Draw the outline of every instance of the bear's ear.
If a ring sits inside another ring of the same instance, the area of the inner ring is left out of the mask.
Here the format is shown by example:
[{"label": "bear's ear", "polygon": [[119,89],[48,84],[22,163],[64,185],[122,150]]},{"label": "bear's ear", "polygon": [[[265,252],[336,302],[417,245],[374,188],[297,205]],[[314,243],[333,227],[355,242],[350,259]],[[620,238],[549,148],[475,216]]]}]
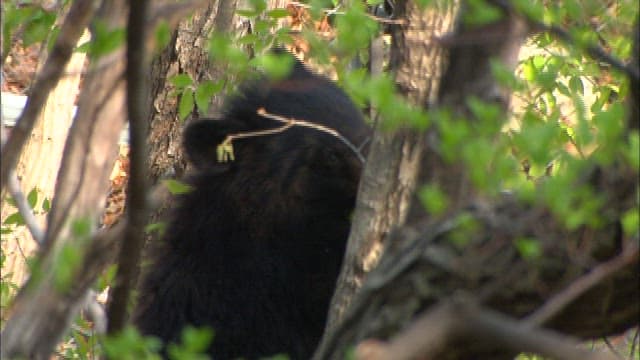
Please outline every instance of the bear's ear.
[{"label": "bear's ear", "polygon": [[219,164],[217,157],[217,148],[225,139],[228,135],[244,131],[243,127],[235,121],[224,119],[220,120],[214,119],[204,119],[189,124],[185,129],[183,135],[183,147],[189,160],[199,169],[214,167]]}]

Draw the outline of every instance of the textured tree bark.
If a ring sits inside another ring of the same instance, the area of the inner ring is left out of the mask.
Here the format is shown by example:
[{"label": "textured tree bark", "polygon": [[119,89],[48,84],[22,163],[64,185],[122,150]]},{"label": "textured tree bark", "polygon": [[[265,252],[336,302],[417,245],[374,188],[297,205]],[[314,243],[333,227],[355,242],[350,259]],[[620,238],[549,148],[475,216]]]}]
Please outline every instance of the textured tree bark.
[{"label": "textured tree bark", "polygon": [[[362,178],[353,223],[342,272],[338,280],[336,292],[332,300],[326,333],[330,333],[343,316],[355,292],[359,289],[366,274],[376,266],[386,245],[388,233],[405,223],[414,195],[419,168],[426,149],[425,134],[412,129],[399,131],[394,133],[378,131],[374,134]],[[440,80],[444,72],[445,56],[443,49],[435,43],[433,36],[445,34],[453,29],[457,2],[440,1],[425,11],[418,9],[414,2],[400,1],[396,4],[395,17],[408,20],[402,25],[392,27],[391,67],[395,74],[399,91],[415,106],[426,106],[436,100]]]},{"label": "textured tree bark", "polygon": [[[232,32],[241,26],[234,15],[237,0],[231,1],[218,1],[210,2],[207,7],[195,13],[190,20],[181,23],[174,34],[170,43],[152,63],[151,76],[151,96],[153,103],[149,117],[149,146],[151,181],[154,185],[159,179],[170,177],[181,177],[185,170],[186,163],[181,150],[181,131],[184,124],[179,118],[177,111],[179,99],[174,94],[175,89],[168,79],[179,74],[188,74],[196,83],[206,80],[218,80],[222,77],[219,70],[210,63],[207,47],[209,37],[213,31],[223,33]],[[208,113],[217,113],[221,104],[221,96],[216,96]],[[185,121],[208,115],[199,113],[196,108]]]},{"label": "textured tree bark", "polygon": [[185,164],[181,151],[180,139],[183,122],[179,119],[177,111],[179,99],[172,93],[175,89],[168,80],[174,76],[183,73],[191,75],[195,82],[202,79],[202,73],[208,66],[208,56],[206,52],[206,37],[213,28],[217,2],[212,2],[205,8],[194,14],[190,21],[182,22],[174,33],[170,43],[152,63],[151,74],[151,96],[153,104],[150,114],[149,127],[149,146],[151,183],[155,183],[161,178],[179,176],[184,172]]}]

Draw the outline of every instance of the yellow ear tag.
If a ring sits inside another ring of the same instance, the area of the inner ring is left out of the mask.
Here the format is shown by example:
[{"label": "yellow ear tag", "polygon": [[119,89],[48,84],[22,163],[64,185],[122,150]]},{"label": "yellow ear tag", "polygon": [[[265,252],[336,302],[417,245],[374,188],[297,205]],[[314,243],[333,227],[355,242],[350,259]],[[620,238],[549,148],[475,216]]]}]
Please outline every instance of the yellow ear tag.
[{"label": "yellow ear tag", "polygon": [[231,141],[225,140],[224,142],[218,145],[216,149],[217,153],[217,158],[218,162],[225,162],[234,161],[235,159],[233,147]]}]

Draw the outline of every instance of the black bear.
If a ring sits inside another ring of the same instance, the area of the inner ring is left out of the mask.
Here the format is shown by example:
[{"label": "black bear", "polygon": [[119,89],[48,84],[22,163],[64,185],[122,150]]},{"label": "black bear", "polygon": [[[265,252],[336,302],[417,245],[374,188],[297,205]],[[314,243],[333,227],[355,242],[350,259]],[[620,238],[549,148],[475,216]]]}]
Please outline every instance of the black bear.
[{"label": "black bear", "polygon": [[[197,121],[184,130],[183,146],[195,170],[186,181],[194,189],[179,197],[162,245],[142,281],[134,321],[142,333],[158,337],[164,342],[178,342],[184,325],[207,326],[214,330],[214,338],[209,351],[214,359],[244,358],[253,359],[286,352],[292,359],[309,359],[323,332],[329,304],[343,257],[363,161],[362,154],[357,147],[365,144],[371,133],[361,114],[345,93],[329,80],[314,74],[296,60],[289,76],[279,81],[253,81],[228,102],[222,119]],[[339,135],[318,129],[298,125],[232,141],[234,156],[233,161],[219,162],[217,151],[228,135],[248,134],[281,128],[284,123],[258,114],[263,109],[266,113],[319,125],[335,130]]]}]

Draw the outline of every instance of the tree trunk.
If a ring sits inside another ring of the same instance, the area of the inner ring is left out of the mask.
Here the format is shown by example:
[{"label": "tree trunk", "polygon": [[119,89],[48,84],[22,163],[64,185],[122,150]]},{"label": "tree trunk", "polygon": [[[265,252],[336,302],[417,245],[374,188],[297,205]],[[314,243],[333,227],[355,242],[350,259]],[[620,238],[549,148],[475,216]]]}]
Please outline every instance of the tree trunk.
[{"label": "tree trunk", "polygon": [[[75,52],[72,56],[65,69],[65,74],[55,88],[49,95],[45,106],[21,154],[16,170],[16,174],[19,178],[23,194],[27,194],[33,189],[37,189],[38,195],[38,201],[34,208],[38,210],[34,214],[42,231],[45,227],[46,213],[41,210],[44,199],[52,200],[54,196],[55,179],[60,166],[64,144],[73,118],[75,101],[86,57],[84,53]],[[28,274],[26,259],[33,255],[38,245],[36,241],[26,227],[20,226],[2,240],[2,251],[7,257],[7,261],[4,265],[2,272],[9,275],[8,281],[19,286],[23,284]],[[2,202],[2,220],[17,210],[10,203]],[[88,31],[78,43],[88,42],[89,36]]]},{"label": "tree trunk", "polygon": [[[377,265],[391,231],[405,223],[413,202],[421,163],[426,151],[426,135],[414,129],[400,130],[394,133],[377,130],[374,135],[360,185],[353,222],[342,271],[338,280],[336,292],[332,300],[326,334],[330,333],[337,323],[343,316],[354,294],[360,287],[366,274]],[[392,34],[391,66],[400,92],[415,106],[427,106],[436,100],[446,60],[444,50],[434,42],[434,36],[440,36],[452,30],[458,2],[440,1],[425,11],[419,10],[414,2],[402,1],[396,4],[395,14],[398,18],[408,20],[403,25],[394,27]]]}]

